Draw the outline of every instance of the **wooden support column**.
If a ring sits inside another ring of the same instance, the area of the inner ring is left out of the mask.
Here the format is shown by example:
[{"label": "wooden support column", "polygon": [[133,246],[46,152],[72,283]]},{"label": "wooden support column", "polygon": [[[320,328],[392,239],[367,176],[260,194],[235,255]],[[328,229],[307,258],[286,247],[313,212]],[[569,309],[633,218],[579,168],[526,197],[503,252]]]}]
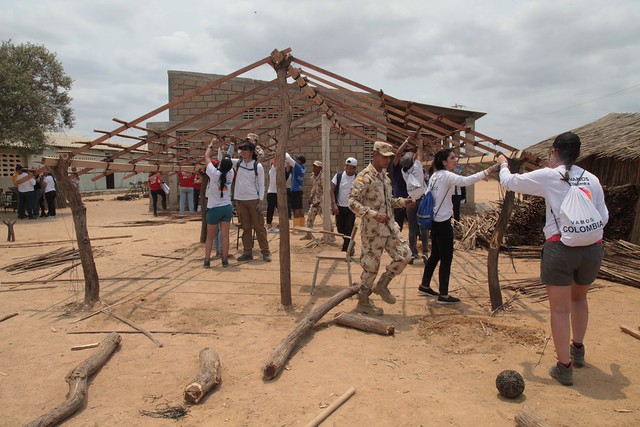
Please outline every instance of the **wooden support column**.
[{"label": "wooden support column", "polygon": [[[493,232],[489,248],[487,262],[489,289],[492,310],[496,310],[503,305],[502,297],[499,280],[498,269],[498,263],[499,253],[502,242],[513,207],[515,196],[514,192],[508,191],[505,195],[501,212]],[[525,159],[511,159],[509,162],[510,172],[515,173],[519,171]]]},{"label": "wooden support column", "polygon": [[282,108],[282,118],[279,135],[279,139],[275,157],[277,172],[276,176],[277,186],[277,205],[282,208],[278,208],[280,239],[279,247],[280,251],[280,282],[281,304],[285,306],[292,306],[291,285],[291,273],[290,242],[289,223],[286,192],[286,183],[284,169],[284,161],[288,143],[291,127],[292,115],[290,102],[287,91],[287,74],[291,61],[291,57],[286,57],[277,51],[272,52],[273,65],[277,75],[277,80]]},{"label": "wooden support column", "polygon": [[[330,122],[325,115],[322,115],[321,123],[322,129],[322,146],[323,176],[322,180],[323,190],[322,210],[323,224],[323,230],[328,231],[332,231],[332,222],[331,199],[330,191],[331,189],[331,177],[332,179],[330,156],[330,136],[331,126]],[[326,243],[335,241],[335,237],[329,234],[325,234],[322,240]]]},{"label": "wooden support column", "polygon": [[90,307],[99,300],[100,288],[99,279],[93,256],[90,238],[88,233],[86,215],[86,208],[83,203],[79,190],[70,180],[67,173],[68,169],[68,158],[61,157],[58,161],[56,167],[49,169],[55,177],[57,184],[63,191],[66,196],[71,208],[78,247],[85,280],[85,288],[84,305]]}]

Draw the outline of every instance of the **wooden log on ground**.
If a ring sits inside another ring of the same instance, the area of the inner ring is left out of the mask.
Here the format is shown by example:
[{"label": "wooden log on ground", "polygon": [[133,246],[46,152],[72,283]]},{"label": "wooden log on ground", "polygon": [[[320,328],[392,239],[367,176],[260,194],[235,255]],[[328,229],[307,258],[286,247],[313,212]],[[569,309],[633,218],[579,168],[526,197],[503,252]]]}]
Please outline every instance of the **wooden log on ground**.
[{"label": "wooden log on ground", "polygon": [[373,332],[382,335],[394,335],[395,330],[394,326],[377,319],[367,316],[344,312],[335,315],[334,322],[337,324],[369,332]]},{"label": "wooden log on ground", "polygon": [[326,408],[317,416],[313,420],[307,424],[307,427],[316,427],[320,425],[325,419],[339,407],[349,399],[355,392],[355,388],[351,387],[348,391],[344,393],[341,397]]},{"label": "wooden log on ground", "polygon": [[630,328],[624,325],[620,325],[620,329],[624,332],[636,338],[636,339],[640,339],[640,334],[634,331]]},{"label": "wooden log on ground", "polygon": [[33,421],[27,424],[26,427],[54,426],[60,423],[75,413],[86,404],[88,391],[88,379],[101,368],[115,351],[118,347],[121,341],[121,336],[113,332],[103,340],[96,351],[88,358],[68,373],[65,380],[69,385],[69,390],[66,401],[57,407]]},{"label": "wooden log on ground", "polygon": [[284,339],[264,365],[263,370],[263,378],[267,380],[273,379],[282,371],[283,367],[291,352],[302,338],[310,331],[318,320],[341,302],[359,292],[360,285],[354,285],[341,291],[326,301],[298,323],[292,332]]},{"label": "wooden log on ground", "polygon": [[16,222],[16,220],[3,220],[3,222],[8,228],[8,232],[7,241],[11,241],[11,242],[15,241],[15,238],[14,225]]},{"label": "wooden log on ground", "polygon": [[515,419],[515,423],[516,427],[551,427],[544,418],[532,408],[524,405],[524,408],[516,414]]},{"label": "wooden log on ground", "polygon": [[192,383],[185,387],[184,394],[185,401],[191,404],[196,404],[212,389],[221,382],[221,366],[218,353],[212,349],[207,347],[201,350],[199,354],[200,364],[200,371]]},{"label": "wooden log on ground", "polygon": [[17,312],[16,312],[4,316],[0,318],[0,322],[2,322],[18,315],[20,314]]}]

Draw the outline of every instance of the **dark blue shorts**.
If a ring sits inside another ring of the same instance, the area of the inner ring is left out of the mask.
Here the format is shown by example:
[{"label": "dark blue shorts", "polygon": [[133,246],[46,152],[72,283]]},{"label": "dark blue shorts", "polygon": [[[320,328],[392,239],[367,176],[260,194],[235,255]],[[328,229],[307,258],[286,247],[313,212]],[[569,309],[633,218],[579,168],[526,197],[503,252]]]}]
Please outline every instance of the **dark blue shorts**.
[{"label": "dark blue shorts", "polygon": [[222,206],[208,209],[207,208],[206,219],[208,225],[216,225],[222,222],[231,222],[233,214],[233,210],[231,205]]}]

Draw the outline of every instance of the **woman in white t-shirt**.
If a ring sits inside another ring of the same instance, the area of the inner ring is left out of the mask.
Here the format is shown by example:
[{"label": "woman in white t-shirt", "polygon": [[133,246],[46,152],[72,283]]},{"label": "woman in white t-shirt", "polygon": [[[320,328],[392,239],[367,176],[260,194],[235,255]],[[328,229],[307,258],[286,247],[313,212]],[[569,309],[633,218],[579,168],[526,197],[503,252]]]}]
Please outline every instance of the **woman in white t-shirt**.
[{"label": "woman in white t-shirt", "polygon": [[[540,281],[545,285],[549,300],[551,329],[558,362],[550,371],[550,375],[564,385],[573,385],[573,367],[584,367],[585,350],[583,344],[589,318],[587,295],[590,284],[595,280],[600,268],[603,253],[602,242],[602,230],[608,221],[609,215],[605,203],[603,190],[597,177],[584,169],[574,165],[579,156],[581,143],[580,138],[572,132],[566,132],[556,137],[550,150],[548,167],[522,174],[511,174],[508,168],[507,158],[501,154],[496,158],[500,165],[500,183],[507,190],[544,197],[546,206],[546,222],[544,228],[545,240],[542,253]],[[571,186],[576,186],[587,194],[600,217],[596,222],[599,226],[591,244],[584,242],[585,246],[568,246],[563,243],[560,232],[559,217],[564,200]]]},{"label": "woman in white t-shirt", "polygon": [[233,214],[233,210],[231,202],[231,188],[234,176],[233,164],[229,156],[225,156],[220,162],[218,167],[214,166],[210,156],[213,155],[213,147],[210,145],[205,153],[206,173],[209,178],[207,206],[206,218],[207,222],[207,235],[205,245],[205,251],[204,268],[210,268],[210,257],[213,245],[213,240],[219,225],[221,230],[222,242],[222,267],[228,266],[229,239],[229,229]]}]

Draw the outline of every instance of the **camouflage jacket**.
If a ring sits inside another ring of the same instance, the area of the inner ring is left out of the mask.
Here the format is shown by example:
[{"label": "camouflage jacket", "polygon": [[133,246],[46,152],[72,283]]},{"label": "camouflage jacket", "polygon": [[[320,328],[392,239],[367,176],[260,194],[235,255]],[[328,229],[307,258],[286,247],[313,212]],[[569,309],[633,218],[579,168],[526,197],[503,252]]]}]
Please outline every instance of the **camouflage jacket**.
[{"label": "camouflage jacket", "polygon": [[323,174],[321,171],[317,176],[312,174],[312,186],[310,196],[310,205],[315,205],[322,202],[323,194]]},{"label": "camouflage jacket", "polygon": [[[354,181],[349,197],[349,209],[354,212],[356,216],[362,219],[362,234],[365,236],[386,236],[399,234],[400,230],[398,224],[394,221],[393,208],[405,207],[405,199],[401,198],[393,198],[390,178],[388,176],[386,171],[377,172],[373,165],[371,163],[359,173]],[[378,223],[375,219],[376,213],[384,213],[391,219],[385,224]]]}]

